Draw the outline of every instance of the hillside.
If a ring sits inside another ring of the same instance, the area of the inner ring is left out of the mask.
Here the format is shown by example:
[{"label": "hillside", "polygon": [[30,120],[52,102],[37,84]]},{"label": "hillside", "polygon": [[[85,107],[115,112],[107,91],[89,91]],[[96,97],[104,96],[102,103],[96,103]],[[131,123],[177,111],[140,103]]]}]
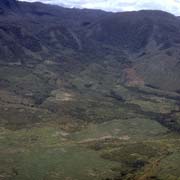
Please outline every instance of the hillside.
[{"label": "hillside", "polygon": [[163,11],[144,10],[135,12],[129,12],[111,13],[98,10],[78,9],[70,9],[57,6],[38,3],[19,2],[14,0],[1,0],[0,5],[0,133],[0,180],[54,180],[58,179],[81,180],[152,180],[177,180],[180,176],[179,168],[180,160],[180,154],[178,142],[180,138],[180,78],[180,22],[178,17]]}]

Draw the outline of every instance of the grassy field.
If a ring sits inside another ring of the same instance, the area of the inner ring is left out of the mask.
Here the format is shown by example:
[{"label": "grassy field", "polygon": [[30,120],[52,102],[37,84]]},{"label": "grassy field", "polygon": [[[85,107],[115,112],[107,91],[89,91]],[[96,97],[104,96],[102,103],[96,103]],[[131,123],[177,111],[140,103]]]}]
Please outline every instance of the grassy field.
[{"label": "grassy field", "polygon": [[124,85],[114,80],[113,78],[119,74],[114,73],[110,74],[103,70],[99,71],[100,67],[96,64],[92,64],[90,68],[82,71],[82,75],[72,74],[67,75],[67,79],[63,79],[59,78],[58,71],[50,72],[48,68],[43,66],[37,67],[33,70],[29,68],[25,69],[19,67],[16,72],[10,67],[3,67],[0,71],[1,79],[3,79],[4,86],[0,91],[0,180],[57,180],[61,179],[66,180],[179,180],[180,174],[179,168],[180,160],[180,134],[179,94],[174,92],[167,92],[149,87],[140,87]]},{"label": "grassy field", "polygon": [[[148,170],[146,179],[151,176],[156,176],[160,179],[166,178],[167,179],[176,179],[179,175],[179,171],[178,167],[179,163],[180,147],[176,146],[176,143],[180,141],[179,135],[170,133],[167,128],[164,127],[155,121],[136,118],[138,119],[124,120],[115,120],[99,124],[90,124],[83,130],[76,132],[67,132],[59,128],[57,124],[42,123],[37,125],[30,129],[12,130],[1,128],[0,139],[0,174],[1,179],[30,180],[43,180],[70,179],[74,180],[95,179],[99,180],[106,179],[125,178],[137,179]],[[158,163],[157,167],[153,170],[153,163]],[[168,176],[166,175],[168,171]]]},{"label": "grassy field", "polygon": [[101,179],[107,177],[113,177],[113,172],[111,169],[119,165],[118,163],[108,160],[101,158],[99,153],[97,153],[93,150],[82,147],[77,145],[75,141],[71,141],[70,139],[66,138],[67,134],[61,130],[54,127],[50,128],[46,127],[40,127],[34,128],[30,130],[20,130],[16,132],[8,131],[4,129],[1,130],[0,149],[0,173],[2,179],[32,180],[57,179]]}]

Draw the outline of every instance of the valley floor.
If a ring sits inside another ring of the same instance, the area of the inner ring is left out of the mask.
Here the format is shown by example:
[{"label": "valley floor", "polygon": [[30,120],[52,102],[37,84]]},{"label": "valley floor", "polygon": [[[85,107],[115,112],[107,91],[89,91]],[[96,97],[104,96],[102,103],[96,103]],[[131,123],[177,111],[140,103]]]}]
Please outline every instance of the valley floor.
[{"label": "valley floor", "polygon": [[[113,82],[113,77],[103,75],[102,83],[98,86],[97,78],[89,75],[77,76],[68,77],[68,84],[54,90],[49,89],[48,85],[36,74],[20,69],[15,72],[9,71],[9,67],[1,68],[1,73],[4,83],[9,83],[12,87],[4,86],[0,91],[0,180],[105,180],[180,180],[180,174],[180,108],[179,103],[180,93],[167,92],[151,87],[139,87],[127,86]],[[94,80],[85,79],[90,77]],[[91,81],[91,85],[86,83]]]},{"label": "valley floor", "polygon": [[62,179],[83,180],[87,179],[92,180],[126,179],[143,180],[148,179],[177,180],[180,176],[179,166],[180,164],[180,136],[177,134],[168,132],[168,130],[156,122],[145,119],[132,119],[131,121],[127,120],[116,120],[105,123],[97,124],[91,124],[81,131],[69,133],[59,128],[57,124],[50,124],[46,123],[37,125],[30,129],[23,129],[14,131],[1,128],[0,149],[0,179],[31,180],[42,180],[46,179],[49,180]]}]

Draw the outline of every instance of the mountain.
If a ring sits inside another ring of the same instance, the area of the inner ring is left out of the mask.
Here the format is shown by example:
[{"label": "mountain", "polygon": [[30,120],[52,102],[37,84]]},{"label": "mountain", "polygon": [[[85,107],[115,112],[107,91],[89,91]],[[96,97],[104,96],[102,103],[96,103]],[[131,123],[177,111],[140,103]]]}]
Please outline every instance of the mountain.
[{"label": "mountain", "polygon": [[8,11],[13,11],[17,9],[18,7],[18,2],[17,4],[16,0],[1,0],[0,5],[0,14],[3,14],[7,12]]},{"label": "mountain", "polygon": [[0,137],[0,179],[5,180],[9,179],[26,180],[32,179],[45,180],[66,179],[125,180],[165,180],[176,179],[180,177],[179,171],[180,153],[178,144],[180,128],[180,57],[180,22],[178,17],[163,11],[147,10],[114,13],[97,10],[81,9],[69,9],[58,6],[39,3],[40,2],[31,3],[12,0],[0,0],[0,7]]},{"label": "mountain", "polygon": [[[165,12],[157,11],[146,11],[118,13],[106,13],[102,11],[90,10],[66,9],[61,7],[46,5],[39,3],[32,3],[9,1],[1,1],[1,6],[6,9],[13,12],[0,16],[1,26],[1,37],[0,47],[1,63],[13,62],[27,64],[37,64],[50,58],[56,60],[60,53],[64,48],[72,50],[76,53],[89,54],[95,54],[103,59],[108,53],[118,56],[126,52],[127,59],[133,63],[133,67],[141,77],[145,84],[149,84],[158,88],[166,90],[180,90],[178,66],[179,62],[178,55],[178,49],[180,42],[180,23],[177,17]],[[145,59],[151,59],[152,56],[154,58],[148,61]],[[168,76],[163,76],[168,73]],[[160,83],[166,81],[166,83]]]}]

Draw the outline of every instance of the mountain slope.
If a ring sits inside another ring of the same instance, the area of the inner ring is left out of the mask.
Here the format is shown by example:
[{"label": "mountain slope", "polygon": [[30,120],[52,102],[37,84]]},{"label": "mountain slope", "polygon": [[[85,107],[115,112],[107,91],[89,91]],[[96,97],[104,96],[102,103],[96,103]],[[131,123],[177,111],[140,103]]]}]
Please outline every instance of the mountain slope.
[{"label": "mountain slope", "polygon": [[[60,7],[44,5],[39,3],[31,3],[18,2],[18,12],[0,16],[1,25],[0,29],[1,39],[0,45],[1,57],[1,63],[8,63],[27,64],[31,65],[45,61],[51,58],[56,60],[64,53],[60,53],[66,49],[73,51],[79,55],[79,52],[83,54],[95,54],[95,56],[104,59],[107,54],[112,54],[113,57],[126,56],[127,64],[131,63],[133,70],[137,72],[145,84],[149,84],[164,90],[179,90],[178,69],[176,65],[179,61],[178,57],[180,38],[180,23],[177,17],[167,13],[159,11],[146,11],[122,13],[107,13],[99,11],[82,10],[74,9],[65,9]],[[167,81],[166,85],[161,84],[160,81]],[[12,0],[10,7],[16,6]],[[153,60],[146,61],[146,59],[151,59],[152,56]],[[169,75],[165,78],[166,71]],[[153,77],[149,79],[149,74]],[[6,6],[5,2],[2,7]],[[159,81],[155,80],[156,76]],[[156,61],[156,56],[159,59]]]},{"label": "mountain slope", "polygon": [[30,180],[35,179],[41,180],[70,179],[105,180],[109,179],[114,180],[121,179],[126,180],[171,179],[180,177],[179,171],[180,153],[178,144],[180,128],[180,79],[179,63],[180,47],[180,23],[179,18],[163,11],[145,11],[113,13],[96,10],[81,9],[71,9],[39,3],[18,2],[14,0],[2,0],[0,4],[1,9],[0,20],[0,147],[0,179]]}]

